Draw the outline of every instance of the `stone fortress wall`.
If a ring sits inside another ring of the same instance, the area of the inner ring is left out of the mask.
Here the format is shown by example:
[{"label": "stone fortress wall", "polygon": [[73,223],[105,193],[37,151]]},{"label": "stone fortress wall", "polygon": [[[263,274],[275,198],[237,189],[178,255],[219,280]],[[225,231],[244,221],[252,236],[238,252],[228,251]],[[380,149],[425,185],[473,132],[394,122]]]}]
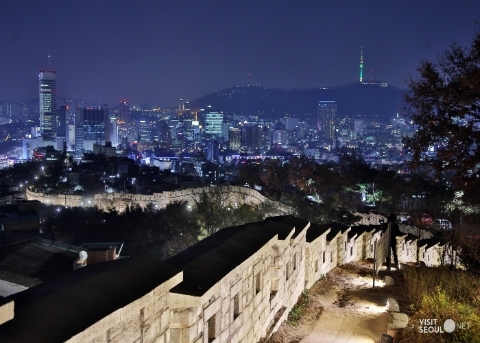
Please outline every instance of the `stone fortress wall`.
[{"label": "stone fortress wall", "polygon": [[[179,270],[178,274],[154,288],[151,292],[106,316],[92,325],[84,328],[67,340],[72,343],[87,342],[127,342],[198,343],[255,343],[275,332],[287,317],[303,290],[310,287],[320,278],[338,266],[373,257],[373,245],[382,235],[381,223],[387,221],[386,217],[376,214],[363,214],[359,224],[348,227],[340,224],[315,224],[290,216],[268,218],[263,222],[247,224],[241,227],[223,229],[167,261]],[[122,204],[122,196],[131,201],[135,200],[145,206],[154,199],[160,208],[173,199],[188,201],[193,194],[202,190],[167,192],[151,196],[115,195],[96,196],[95,205],[108,197],[115,203]],[[426,243],[419,247],[419,261],[429,266],[435,266],[445,262],[444,252],[448,251],[449,245]],[[405,234],[397,238],[397,252],[400,263],[417,263],[417,238]],[[248,188],[234,187],[232,199],[254,202],[265,201],[259,193]],[[12,303],[0,307],[0,317],[7,321],[14,317]]]},{"label": "stone fortress wall", "polygon": [[171,191],[165,191],[161,193],[155,193],[151,195],[147,195],[120,193],[103,193],[91,195],[51,194],[45,194],[28,189],[26,191],[26,196],[28,200],[37,200],[43,203],[56,206],[80,207],[83,206],[95,206],[103,210],[114,208],[119,212],[123,212],[127,206],[134,206],[137,204],[143,208],[150,204],[157,208],[164,208],[169,204],[178,201],[192,203],[203,191],[212,192],[219,192],[227,203],[235,205],[239,205],[243,203],[252,204],[258,204],[270,201],[258,191],[247,187],[235,186],[224,186],[220,187],[214,187],[192,188],[183,190]]}]

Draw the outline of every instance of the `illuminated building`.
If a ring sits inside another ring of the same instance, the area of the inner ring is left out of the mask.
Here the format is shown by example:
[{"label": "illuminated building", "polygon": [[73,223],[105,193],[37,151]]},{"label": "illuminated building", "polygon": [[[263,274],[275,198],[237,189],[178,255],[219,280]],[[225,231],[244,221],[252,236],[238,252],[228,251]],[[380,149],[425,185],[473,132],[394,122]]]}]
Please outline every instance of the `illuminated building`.
[{"label": "illuminated building", "polygon": [[64,143],[66,146],[67,136],[67,114],[68,106],[59,106],[61,107],[57,110],[56,125],[56,133],[57,149],[59,149],[63,150],[64,146]]},{"label": "illuminated building", "polygon": [[45,131],[48,135],[47,140],[53,137],[49,137],[56,131],[53,130],[52,123],[55,123],[55,120],[52,120],[52,116],[54,117],[56,114],[56,99],[57,95],[56,84],[56,71],[40,71],[39,76],[39,93],[40,115],[40,130],[42,137]]},{"label": "illuminated building", "polygon": [[337,105],[335,101],[319,101],[317,108],[317,122],[318,128],[321,133],[323,138],[331,140],[331,139],[335,139],[335,126],[337,110]]},{"label": "illuminated building", "polygon": [[228,136],[229,140],[229,145],[230,149],[235,150],[239,150],[241,145],[241,130],[237,128],[231,128],[230,127]]},{"label": "illuminated building", "polygon": [[223,112],[210,111],[204,114],[205,129],[205,134],[214,137],[221,137],[222,135]]},{"label": "illuminated building", "polygon": [[106,128],[109,122],[109,115],[108,106],[95,107],[78,107],[76,111],[75,120],[75,149],[78,154],[88,150],[93,151],[93,143],[104,145],[106,140]]},{"label": "illuminated building", "polygon": [[124,121],[129,121],[131,112],[130,111],[130,107],[129,100],[124,99],[120,101],[119,106],[119,110],[118,115],[119,113],[119,118],[117,119],[120,119]]}]

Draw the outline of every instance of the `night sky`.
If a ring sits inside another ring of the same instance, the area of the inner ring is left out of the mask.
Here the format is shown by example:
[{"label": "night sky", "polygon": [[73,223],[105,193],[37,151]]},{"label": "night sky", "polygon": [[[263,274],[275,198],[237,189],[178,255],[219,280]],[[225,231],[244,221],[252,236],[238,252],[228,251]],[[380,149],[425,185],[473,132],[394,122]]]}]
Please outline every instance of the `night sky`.
[{"label": "night sky", "polygon": [[458,0],[344,1],[300,0],[296,1],[272,0],[193,0],[189,1],[175,0],[61,0],[57,1],[35,0],[0,1],[0,100],[22,101],[38,95],[38,70],[49,68],[47,55],[51,55],[51,68],[57,70],[57,87],[59,94],[68,98],[90,100],[115,105],[121,98],[128,98],[132,104],[152,104],[167,107],[176,106],[180,97],[189,100],[232,86],[250,82],[273,88],[296,88],[334,86],[358,81],[360,46],[364,47],[364,79],[372,79],[403,87],[405,79],[414,74],[421,60],[433,60],[454,41],[467,46],[475,31],[475,21],[480,19],[480,0]]}]

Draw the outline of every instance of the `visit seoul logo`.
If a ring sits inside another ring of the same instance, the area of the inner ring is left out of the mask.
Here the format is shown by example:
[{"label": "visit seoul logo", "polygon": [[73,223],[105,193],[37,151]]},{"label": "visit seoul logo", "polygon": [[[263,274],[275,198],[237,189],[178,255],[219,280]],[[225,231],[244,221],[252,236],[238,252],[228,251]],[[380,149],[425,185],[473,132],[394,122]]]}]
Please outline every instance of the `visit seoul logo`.
[{"label": "visit seoul logo", "polygon": [[448,319],[444,321],[443,325],[436,319],[420,319],[420,323],[419,330],[420,333],[452,333],[456,329],[468,329],[471,323],[469,322],[456,323],[453,319]]}]

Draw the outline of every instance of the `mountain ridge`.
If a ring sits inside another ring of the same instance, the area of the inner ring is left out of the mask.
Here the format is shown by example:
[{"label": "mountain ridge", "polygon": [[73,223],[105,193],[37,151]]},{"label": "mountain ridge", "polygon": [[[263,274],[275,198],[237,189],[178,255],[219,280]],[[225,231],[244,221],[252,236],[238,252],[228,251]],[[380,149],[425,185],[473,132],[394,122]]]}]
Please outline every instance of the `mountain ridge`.
[{"label": "mountain ridge", "polygon": [[247,116],[255,115],[262,118],[283,117],[287,115],[303,118],[315,117],[318,101],[332,100],[337,102],[338,117],[363,118],[370,120],[389,121],[404,107],[403,100],[403,90],[394,86],[390,86],[379,82],[361,83],[360,82],[333,87],[299,88],[289,90],[280,88],[269,88],[254,84],[243,84],[224,89],[204,96],[192,101],[187,105],[192,109],[205,109],[210,105],[212,109]]}]

